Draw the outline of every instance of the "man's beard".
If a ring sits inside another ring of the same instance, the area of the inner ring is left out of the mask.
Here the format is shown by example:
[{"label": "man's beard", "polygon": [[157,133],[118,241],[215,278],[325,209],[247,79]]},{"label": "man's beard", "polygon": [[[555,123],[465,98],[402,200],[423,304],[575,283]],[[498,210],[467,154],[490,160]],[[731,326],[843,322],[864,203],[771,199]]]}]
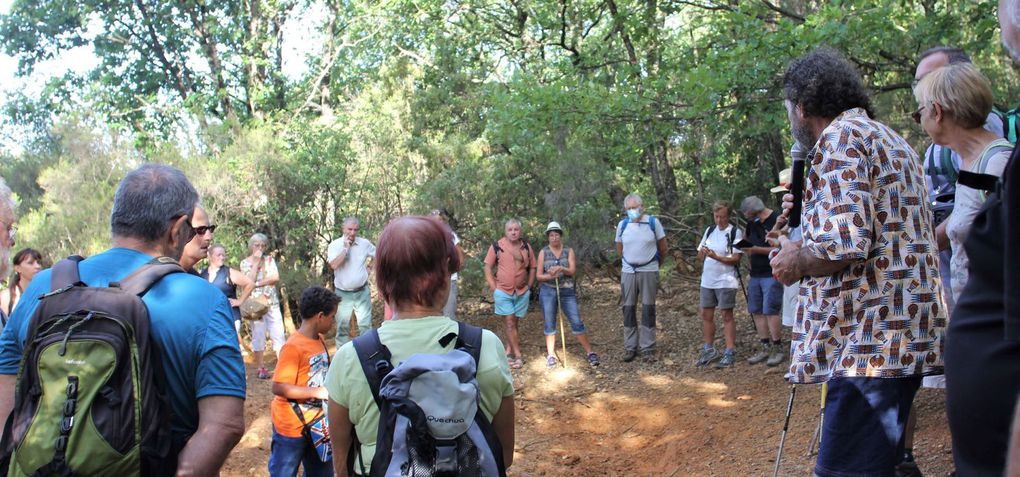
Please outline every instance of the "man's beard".
[{"label": "man's beard", "polygon": [[791,125],[791,132],[795,139],[806,149],[812,149],[818,140],[808,126],[804,122],[798,121],[794,121]]},{"label": "man's beard", "polygon": [[1004,47],[1015,63],[1016,62],[1020,63],[1020,50],[1014,48],[1007,40],[1003,39],[1002,43]]}]

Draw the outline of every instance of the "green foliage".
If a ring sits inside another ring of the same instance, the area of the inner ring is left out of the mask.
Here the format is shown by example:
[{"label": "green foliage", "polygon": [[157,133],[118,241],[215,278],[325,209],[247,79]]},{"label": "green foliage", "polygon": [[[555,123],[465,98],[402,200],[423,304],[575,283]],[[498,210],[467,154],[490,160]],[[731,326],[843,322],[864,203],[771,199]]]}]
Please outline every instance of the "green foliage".
[{"label": "green foliage", "polygon": [[[392,216],[444,210],[469,256],[461,286],[466,294],[482,288],[480,257],[511,216],[523,220],[525,235],[539,247],[546,221],[559,220],[582,263],[606,267],[616,260],[612,236],[624,195],[637,191],[668,228],[674,248],[687,248],[704,228],[711,201],[757,194],[766,198],[791,144],[782,97],[782,72],[791,59],[821,45],[838,48],[857,66],[870,87],[878,116],[922,149],[929,139],[907,118],[915,107],[910,88],[916,55],[932,45],[949,44],[964,47],[992,81],[1001,105],[1017,104],[1020,92],[1014,69],[999,47],[993,1],[903,0],[728,2],[715,1],[577,0],[567,2],[459,0],[177,2],[17,1],[0,21],[5,51],[18,57],[23,72],[71,47],[89,45],[101,62],[85,76],[56,78],[41,97],[20,97],[8,103],[5,121],[34,129],[33,144],[0,165],[23,201],[25,240],[49,250],[93,252],[104,247],[110,194],[122,173],[142,160],[176,163],[194,180],[234,264],[247,254],[246,240],[254,231],[268,234],[286,282],[293,289],[329,280],[323,254],[347,214],[361,218],[363,234],[373,239]],[[310,11],[320,11],[321,53],[310,55],[304,76],[287,79],[279,62],[286,22]]]}]

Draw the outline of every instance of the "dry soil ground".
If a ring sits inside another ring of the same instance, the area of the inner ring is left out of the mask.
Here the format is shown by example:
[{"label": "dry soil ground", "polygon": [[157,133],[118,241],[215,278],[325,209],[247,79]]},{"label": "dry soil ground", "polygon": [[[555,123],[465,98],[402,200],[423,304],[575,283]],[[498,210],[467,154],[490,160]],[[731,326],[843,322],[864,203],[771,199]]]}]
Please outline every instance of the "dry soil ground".
[{"label": "dry soil ground", "polygon": [[[617,285],[606,281],[587,285],[581,295],[582,316],[603,363],[597,370],[586,366],[580,346],[568,340],[568,368],[546,370],[541,314],[536,305],[522,323],[521,335],[527,364],[513,375],[516,389],[516,444],[511,476],[772,476],[790,390],[779,369],[739,362],[732,370],[698,369],[693,365],[700,342],[696,285],[683,281],[659,293],[658,314],[660,362],[654,365],[619,362],[622,334]],[[256,379],[250,370],[246,414],[247,432],[224,467],[223,475],[266,475],[271,431],[269,404],[271,397],[271,382]],[[953,468],[942,391],[922,389],[917,398],[918,424],[915,450],[921,470],[929,476],[947,476]],[[811,475],[814,459],[807,451],[819,420],[819,386],[798,386],[779,475],[794,476]],[[495,330],[502,338],[501,325],[491,316],[491,305],[465,300],[459,311],[467,321]],[[746,312],[738,307],[738,353],[755,341]]]}]

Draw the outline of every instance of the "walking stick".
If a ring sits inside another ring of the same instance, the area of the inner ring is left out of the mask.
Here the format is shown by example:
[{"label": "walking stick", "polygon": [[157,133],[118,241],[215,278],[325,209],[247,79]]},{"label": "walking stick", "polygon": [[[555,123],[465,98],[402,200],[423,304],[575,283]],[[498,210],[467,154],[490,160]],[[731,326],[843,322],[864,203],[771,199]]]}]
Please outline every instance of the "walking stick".
[{"label": "walking stick", "polygon": [[557,295],[557,313],[559,325],[563,358],[563,364],[564,368],[567,368],[567,354],[565,344],[565,332],[563,320],[563,314],[560,299],[560,290],[558,277],[555,278],[555,283]]},{"label": "walking stick", "polygon": [[820,441],[821,437],[824,419],[825,402],[827,397],[827,382],[822,384],[820,402],[819,422],[814,435],[810,444],[808,455],[810,456],[815,454],[816,445],[820,445]]},{"label": "walking stick", "polygon": [[789,423],[795,397],[796,389],[795,385],[791,384],[791,391],[784,424],[782,431],[773,477],[778,477],[780,468],[781,459],[784,447],[786,435],[788,430]]}]

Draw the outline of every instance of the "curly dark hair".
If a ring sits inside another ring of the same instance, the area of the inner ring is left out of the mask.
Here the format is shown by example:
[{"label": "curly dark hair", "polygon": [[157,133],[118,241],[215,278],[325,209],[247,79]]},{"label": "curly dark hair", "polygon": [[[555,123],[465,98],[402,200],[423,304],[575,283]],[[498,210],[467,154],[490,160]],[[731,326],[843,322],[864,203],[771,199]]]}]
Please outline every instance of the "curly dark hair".
[{"label": "curly dark hair", "polygon": [[824,118],[834,118],[845,111],[854,108],[863,108],[871,118],[875,117],[871,107],[867,91],[854,67],[838,52],[829,48],[819,48],[793,61],[786,70],[783,81],[785,99],[796,105],[800,105],[808,116]]},{"label": "curly dark hair", "polygon": [[299,307],[302,320],[310,319],[320,312],[328,315],[336,309],[341,300],[336,294],[321,286],[311,286],[303,290],[299,302]]}]

